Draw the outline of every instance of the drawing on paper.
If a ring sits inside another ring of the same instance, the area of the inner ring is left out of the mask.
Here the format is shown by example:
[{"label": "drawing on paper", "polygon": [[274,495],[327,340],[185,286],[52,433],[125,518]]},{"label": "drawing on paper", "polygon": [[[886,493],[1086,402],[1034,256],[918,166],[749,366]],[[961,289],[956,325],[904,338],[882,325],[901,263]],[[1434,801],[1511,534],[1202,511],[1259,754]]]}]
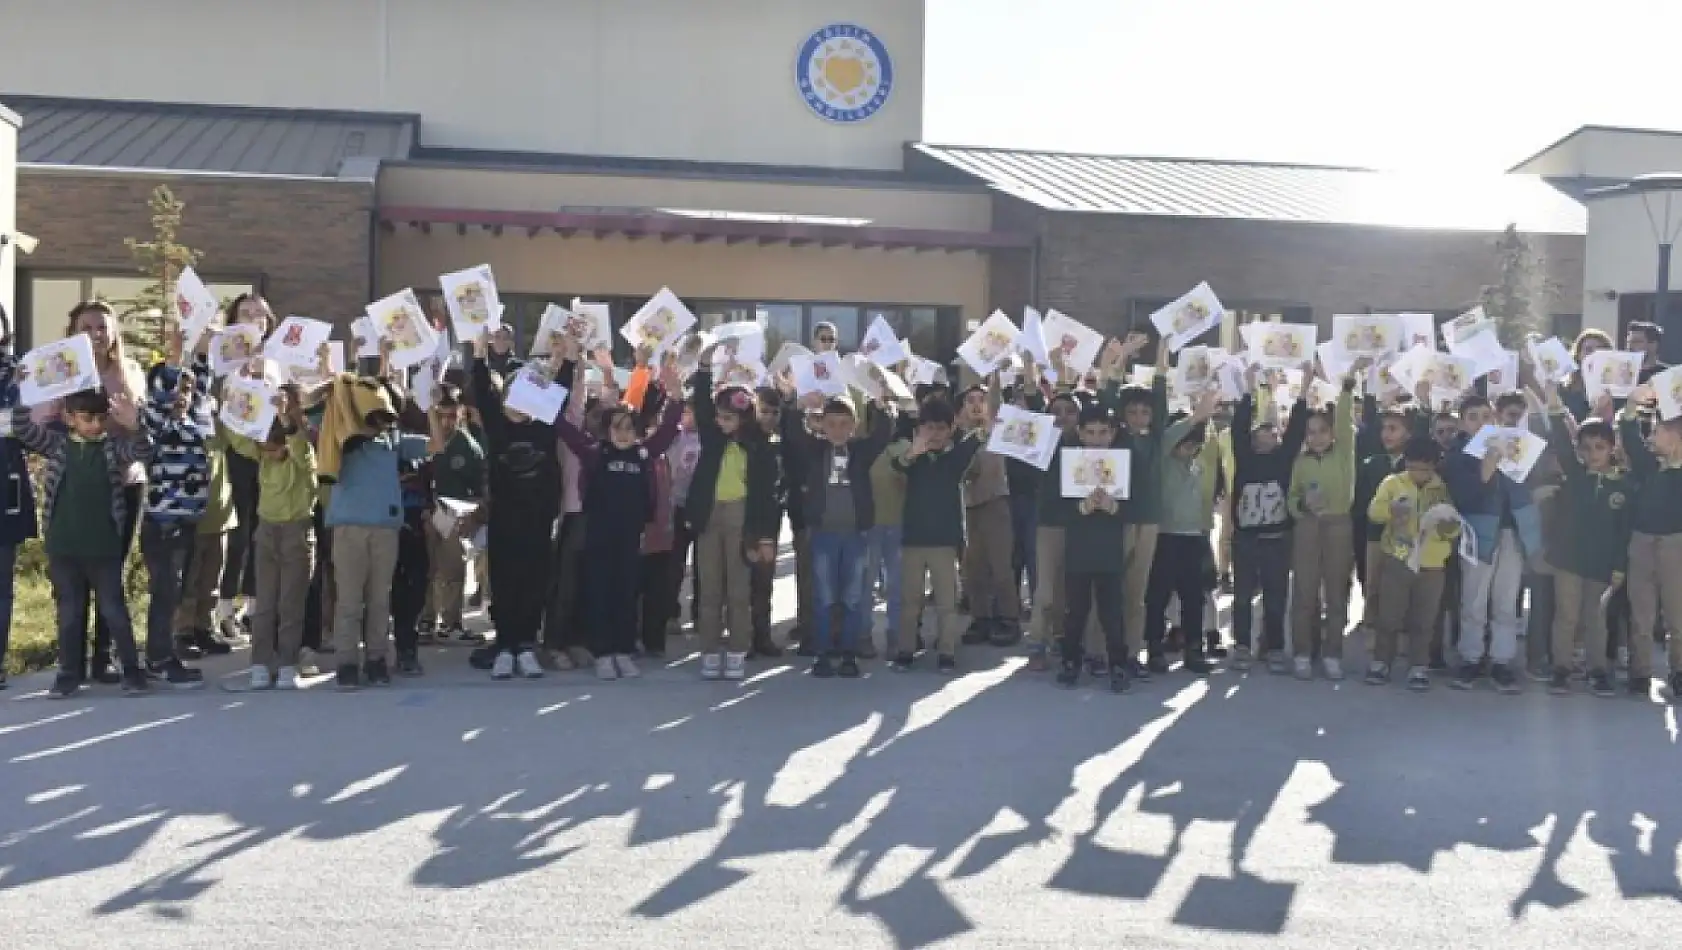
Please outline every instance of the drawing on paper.
[{"label": "drawing on paper", "polygon": [[379,317],[382,335],[391,340],[394,348],[398,350],[407,350],[422,347],[425,341],[416,322],[419,317],[406,307],[393,307],[381,313]]},{"label": "drawing on paper", "polygon": [[1206,304],[1198,300],[1189,300],[1175,311],[1171,320],[1172,334],[1176,336],[1187,332],[1195,328],[1209,317],[1211,310]]},{"label": "drawing on paper", "polygon": [[1633,387],[1637,381],[1637,373],[1631,361],[1625,360],[1607,360],[1602,363],[1599,374],[1600,385],[1607,388],[1626,387]]},{"label": "drawing on paper", "polygon": [[1263,333],[1262,346],[1263,357],[1297,360],[1306,358],[1299,338],[1295,333],[1275,331],[1269,331]]},{"label": "drawing on paper", "polygon": [[1085,490],[1089,491],[1101,488],[1108,490],[1114,489],[1118,483],[1118,468],[1110,458],[1088,456],[1078,461],[1072,469],[1072,479],[1074,484]]},{"label": "drawing on paper", "polygon": [[303,343],[304,331],[303,325],[298,323],[292,323],[287,326],[286,331],[281,342],[282,346],[290,348],[299,346]]},{"label": "drawing on paper", "polygon": [[228,387],[226,398],[227,413],[235,419],[244,424],[254,424],[262,414],[262,399],[257,391],[243,387]]},{"label": "drawing on paper", "polygon": [[32,370],[36,385],[43,388],[59,385],[80,377],[82,373],[76,354],[68,349],[61,349],[45,355],[37,361]]},{"label": "drawing on paper", "polygon": [[466,321],[476,326],[485,326],[491,319],[489,300],[483,284],[477,281],[473,281],[457,286],[454,291],[454,298],[460,313]]},{"label": "drawing on paper", "polygon": [[1000,438],[1005,442],[1026,449],[1031,449],[1037,444],[1040,434],[1041,421],[1032,419],[1016,419],[1005,424]]}]

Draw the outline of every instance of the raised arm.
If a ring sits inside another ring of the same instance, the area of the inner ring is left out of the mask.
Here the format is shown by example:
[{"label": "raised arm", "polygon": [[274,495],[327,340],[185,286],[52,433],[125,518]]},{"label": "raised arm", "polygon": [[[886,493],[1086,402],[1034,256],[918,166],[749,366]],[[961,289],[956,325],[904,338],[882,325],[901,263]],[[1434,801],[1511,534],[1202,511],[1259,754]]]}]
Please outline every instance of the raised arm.
[{"label": "raised arm", "polygon": [[[683,405],[681,401],[676,399],[665,399],[663,408],[660,425],[646,440],[645,447],[651,457],[659,457],[665,455],[677,438],[682,415]],[[654,391],[651,387],[647,392],[651,393]]]},{"label": "raised arm", "polygon": [[1305,393],[1293,406],[1281,440],[1281,450],[1288,458],[1293,458],[1300,453],[1306,434],[1306,427],[1310,413]]}]

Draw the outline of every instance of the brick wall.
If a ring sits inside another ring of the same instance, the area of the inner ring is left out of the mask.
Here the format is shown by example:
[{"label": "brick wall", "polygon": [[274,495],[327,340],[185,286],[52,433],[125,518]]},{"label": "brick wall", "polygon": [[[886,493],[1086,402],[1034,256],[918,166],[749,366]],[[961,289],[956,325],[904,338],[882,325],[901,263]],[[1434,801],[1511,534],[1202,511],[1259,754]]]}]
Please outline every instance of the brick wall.
[{"label": "brick wall", "polygon": [[[1102,331],[1114,333],[1124,327],[1132,298],[1174,298],[1205,279],[1228,305],[1251,303],[1310,307],[1319,325],[1329,328],[1333,314],[1362,312],[1367,309],[1449,310],[1474,304],[1482,287],[1497,278],[1493,234],[1232,220],[1045,213],[1015,199],[999,197],[995,206],[995,227],[1039,234],[1040,246],[1038,289],[1042,305],[1062,310]],[[1551,313],[1581,313],[1584,242],[1582,236],[1537,236],[1534,242],[1560,292],[1548,307]],[[1000,272],[991,279],[997,305],[1019,313],[1025,282]],[[1010,262],[1000,261],[994,270],[1007,270]]]},{"label": "brick wall", "polygon": [[299,314],[348,324],[370,299],[370,225],[375,196],[372,182],[274,180],[105,173],[93,170],[70,173],[22,168],[18,180],[18,227],[40,239],[39,248],[24,262],[29,269],[129,273],[135,268],[122,239],[151,237],[147,202],[154,187],[165,183],[185,205],[180,241],[201,252],[200,271],[218,276],[259,278],[277,316]]}]

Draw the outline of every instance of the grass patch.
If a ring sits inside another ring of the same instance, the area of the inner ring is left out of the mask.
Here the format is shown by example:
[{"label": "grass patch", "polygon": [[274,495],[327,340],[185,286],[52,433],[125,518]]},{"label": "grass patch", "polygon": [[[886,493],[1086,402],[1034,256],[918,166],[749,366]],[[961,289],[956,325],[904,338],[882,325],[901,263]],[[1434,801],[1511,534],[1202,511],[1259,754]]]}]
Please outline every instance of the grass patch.
[{"label": "grass patch", "polygon": [[[56,608],[46,570],[46,558],[39,538],[24,543],[19,549],[14,579],[14,601],[9,652],[3,659],[9,675],[20,675],[54,667],[58,661]],[[144,643],[145,613],[148,602],[146,573],[137,549],[131,553],[125,568],[125,593],[138,641]]]}]

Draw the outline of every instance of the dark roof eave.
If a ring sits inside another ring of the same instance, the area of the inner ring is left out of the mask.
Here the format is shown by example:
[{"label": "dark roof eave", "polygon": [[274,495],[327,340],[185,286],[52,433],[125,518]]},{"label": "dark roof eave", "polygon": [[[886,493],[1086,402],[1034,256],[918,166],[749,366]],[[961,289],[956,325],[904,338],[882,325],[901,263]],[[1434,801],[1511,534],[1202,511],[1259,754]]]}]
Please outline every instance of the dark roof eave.
[{"label": "dark roof eave", "polygon": [[167,102],[163,101],[0,94],[0,100],[26,112],[29,106],[41,108],[96,108],[103,111],[168,112],[174,115],[187,115],[248,118],[282,118],[406,124],[418,131],[423,118],[419,113],[288,107],[279,107]]}]

